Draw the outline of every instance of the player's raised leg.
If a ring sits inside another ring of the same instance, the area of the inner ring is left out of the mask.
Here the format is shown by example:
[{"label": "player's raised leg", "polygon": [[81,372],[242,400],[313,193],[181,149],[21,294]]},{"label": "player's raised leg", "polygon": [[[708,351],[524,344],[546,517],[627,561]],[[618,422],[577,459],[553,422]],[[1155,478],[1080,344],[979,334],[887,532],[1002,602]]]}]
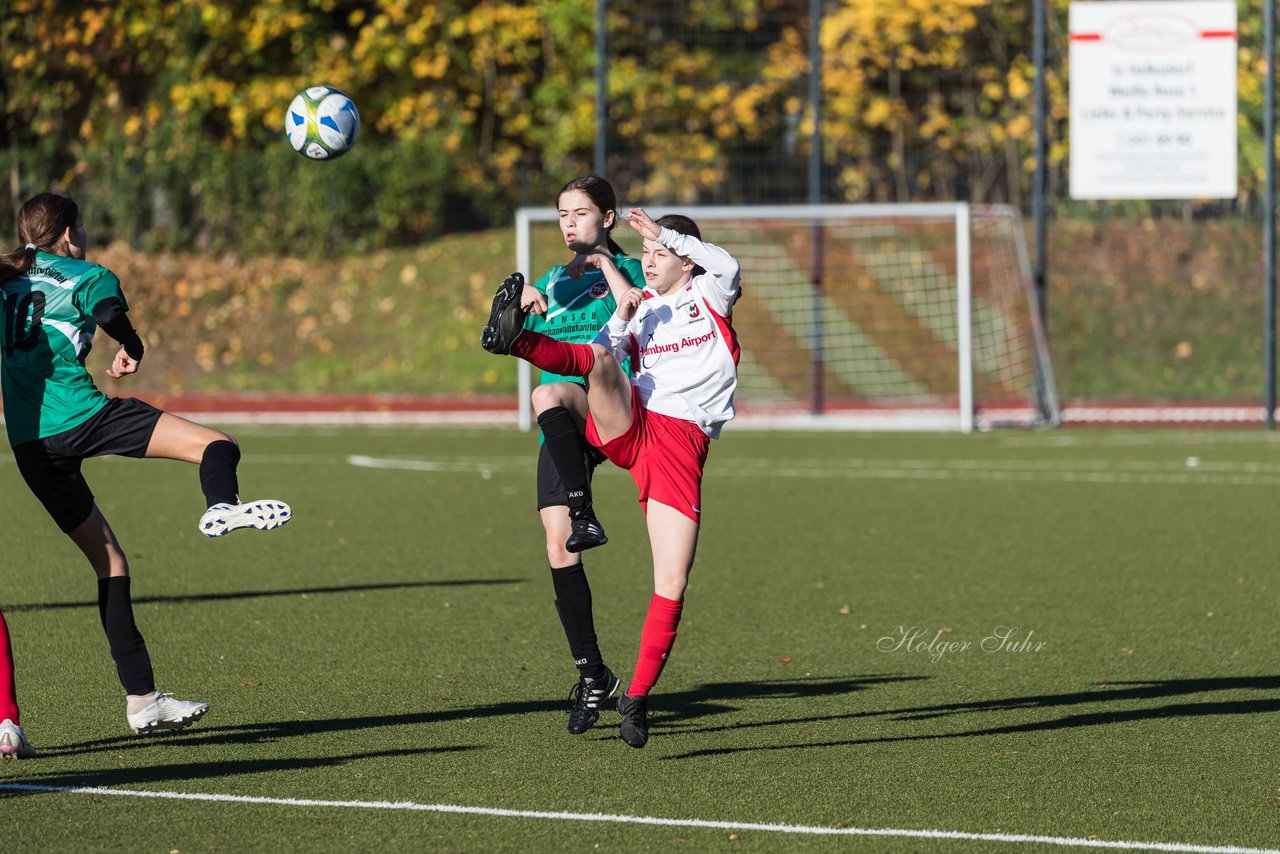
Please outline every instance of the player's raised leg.
[{"label": "player's raised leg", "polygon": [[633,392],[630,380],[610,351],[601,345],[591,344],[594,359],[590,371],[586,374],[588,407],[595,427],[596,437],[602,446],[628,431],[633,422]]},{"label": "player's raised leg", "polygon": [[491,304],[491,315],[482,333],[481,344],[484,349],[494,354],[505,355],[510,353],[512,345],[521,335],[527,313],[519,304],[525,285],[524,275],[518,271],[510,274],[498,288]]},{"label": "player's raised leg", "polygon": [[178,460],[198,464],[200,468],[200,480],[207,507],[199,522],[200,532],[212,538],[242,528],[272,530],[288,522],[293,515],[289,505],[276,499],[262,499],[242,502],[238,494],[237,469],[241,453],[236,442],[229,435],[165,412],[159,418],[146,451],[146,457]]},{"label": "player's raised leg", "polygon": [[592,348],[597,345],[563,342],[541,333],[523,329],[528,312],[520,303],[525,281],[520,273],[512,273],[497,290],[492,305],[490,318],[482,332],[481,341],[482,347],[492,353],[522,358],[543,370],[566,376],[586,377],[594,360]]}]

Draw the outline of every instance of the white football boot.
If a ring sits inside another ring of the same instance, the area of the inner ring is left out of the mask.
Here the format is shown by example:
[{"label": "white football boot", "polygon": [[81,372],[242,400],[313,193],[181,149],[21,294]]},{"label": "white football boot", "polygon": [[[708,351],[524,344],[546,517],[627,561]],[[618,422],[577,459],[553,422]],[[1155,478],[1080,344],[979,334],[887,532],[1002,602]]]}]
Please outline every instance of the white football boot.
[{"label": "white football boot", "polygon": [[206,702],[180,700],[167,693],[158,694],[152,703],[136,713],[127,713],[127,724],[138,734],[144,734],[159,730],[178,729],[184,728],[196,722],[207,713],[209,706]]},{"label": "white football boot", "polygon": [[200,532],[211,538],[221,536],[231,531],[242,528],[253,528],[259,530],[271,530],[282,526],[291,519],[291,509],[288,504],[277,500],[258,500],[234,504],[216,504],[209,508],[200,519],[199,526]]}]

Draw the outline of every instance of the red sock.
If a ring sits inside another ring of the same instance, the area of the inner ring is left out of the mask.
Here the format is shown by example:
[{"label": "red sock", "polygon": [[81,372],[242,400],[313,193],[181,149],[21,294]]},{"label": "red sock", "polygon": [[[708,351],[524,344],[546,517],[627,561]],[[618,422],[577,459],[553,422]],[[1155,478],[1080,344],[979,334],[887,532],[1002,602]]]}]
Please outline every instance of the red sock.
[{"label": "red sock", "polygon": [[646,696],[658,680],[674,643],[683,605],[683,601],[667,599],[655,593],[652,598],[642,632],[638,656],[632,680],[627,692],[628,696],[637,697]]},{"label": "red sock", "polygon": [[595,354],[590,344],[578,344],[559,341],[537,332],[524,331],[511,346],[510,354],[524,359],[540,369],[560,375],[587,377],[595,363]]},{"label": "red sock", "polygon": [[20,725],[18,706],[17,702],[11,641],[4,617],[0,612],[0,721],[7,719],[12,721],[16,724]]}]

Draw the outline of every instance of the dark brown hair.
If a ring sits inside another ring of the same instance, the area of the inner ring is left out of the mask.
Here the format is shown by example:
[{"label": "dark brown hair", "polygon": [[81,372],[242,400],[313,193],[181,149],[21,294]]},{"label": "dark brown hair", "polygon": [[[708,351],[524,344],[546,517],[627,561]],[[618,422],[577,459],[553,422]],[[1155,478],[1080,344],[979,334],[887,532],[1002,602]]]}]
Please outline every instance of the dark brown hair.
[{"label": "dark brown hair", "polygon": [[606,239],[609,250],[615,254],[625,254],[624,250],[614,241],[609,233],[618,222],[616,193],[609,182],[601,176],[594,174],[586,174],[570,181],[557,193],[557,200],[567,192],[576,190],[585,193],[602,214],[613,210],[615,214],[614,223],[606,227]]},{"label": "dark brown hair", "polygon": [[[655,220],[655,224],[661,227],[669,228],[674,231],[701,240],[700,230],[696,223],[689,217],[678,214],[667,214]],[[702,267],[695,265],[690,275],[695,277],[706,272]]]},{"label": "dark brown hair", "polygon": [[34,262],[36,249],[26,248],[31,245],[50,252],[61,240],[67,228],[73,228],[79,220],[80,214],[77,204],[69,196],[55,193],[40,193],[23,204],[18,213],[18,237],[22,247],[7,253],[0,253],[0,283],[25,274]]},{"label": "dark brown hair", "polygon": [[700,230],[697,225],[691,218],[678,214],[667,214],[654,221],[660,227],[665,227],[684,235],[691,236],[701,240]]}]

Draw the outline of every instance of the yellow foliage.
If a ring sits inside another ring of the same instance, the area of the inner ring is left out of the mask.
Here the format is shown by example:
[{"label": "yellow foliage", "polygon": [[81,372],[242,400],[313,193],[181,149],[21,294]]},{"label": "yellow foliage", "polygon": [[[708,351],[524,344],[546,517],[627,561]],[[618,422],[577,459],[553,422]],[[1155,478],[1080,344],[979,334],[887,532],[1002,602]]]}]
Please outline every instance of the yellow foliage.
[{"label": "yellow foliage", "polygon": [[1033,139],[1034,135],[1034,124],[1031,116],[1025,113],[1012,117],[1007,123],[1005,127],[1008,136],[1016,140],[1025,141],[1029,141]]},{"label": "yellow foliage", "polygon": [[[9,14],[0,17],[0,73],[5,77],[5,116],[19,118],[16,148],[40,139],[124,140],[155,163],[189,155],[189,136],[168,133],[172,125],[209,127],[216,142],[245,149],[277,144],[284,105],[304,85],[327,81],[352,92],[364,116],[367,134],[437,145],[451,161],[450,178],[461,190],[517,184],[522,163],[581,164],[589,156],[593,134],[593,20],[587,0],[359,0],[225,0],[118,0],[70,5],[61,0],[9,0]],[[927,146],[959,169],[1020,162],[1035,133],[1029,116],[1034,74],[1027,54],[1030,21],[1024,0],[826,0],[821,32],[824,144],[847,196],[880,192],[893,165],[882,153],[900,144],[909,151]],[[801,157],[814,118],[807,104],[809,34],[803,4],[743,2],[676,4],[684,18],[663,33],[653,10],[638,18],[639,0],[608,5],[615,33],[644,47],[610,57],[609,93],[615,138],[625,138],[652,175],[644,188],[666,198],[694,195],[724,179],[729,153],[740,145],[799,140]],[[1257,23],[1242,18],[1238,92],[1246,122],[1255,121],[1263,96],[1259,70],[1264,59],[1245,37]],[[1068,120],[1067,71],[1051,67],[1047,76],[1050,115],[1057,125]],[[715,28],[768,43],[749,58],[713,45]],[[943,172],[918,178],[899,172],[897,177],[945,185]],[[664,37],[642,41],[634,31],[649,27]],[[1053,14],[1065,20],[1066,0],[1053,0]],[[1053,157],[1065,158],[1065,141],[1053,140]]]},{"label": "yellow foliage", "polygon": [[1022,100],[1030,97],[1033,93],[1032,82],[1024,74],[1021,68],[1011,67],[1008,72],[1006,83],[1010,97],[1016,100]]},{"label": "yellow foliage", "polygon": [[869,103],[863,115],[863,120],[868,127],[877,127],[887,124],[892,113],[892,104],[887,98],[875,97]]}]

